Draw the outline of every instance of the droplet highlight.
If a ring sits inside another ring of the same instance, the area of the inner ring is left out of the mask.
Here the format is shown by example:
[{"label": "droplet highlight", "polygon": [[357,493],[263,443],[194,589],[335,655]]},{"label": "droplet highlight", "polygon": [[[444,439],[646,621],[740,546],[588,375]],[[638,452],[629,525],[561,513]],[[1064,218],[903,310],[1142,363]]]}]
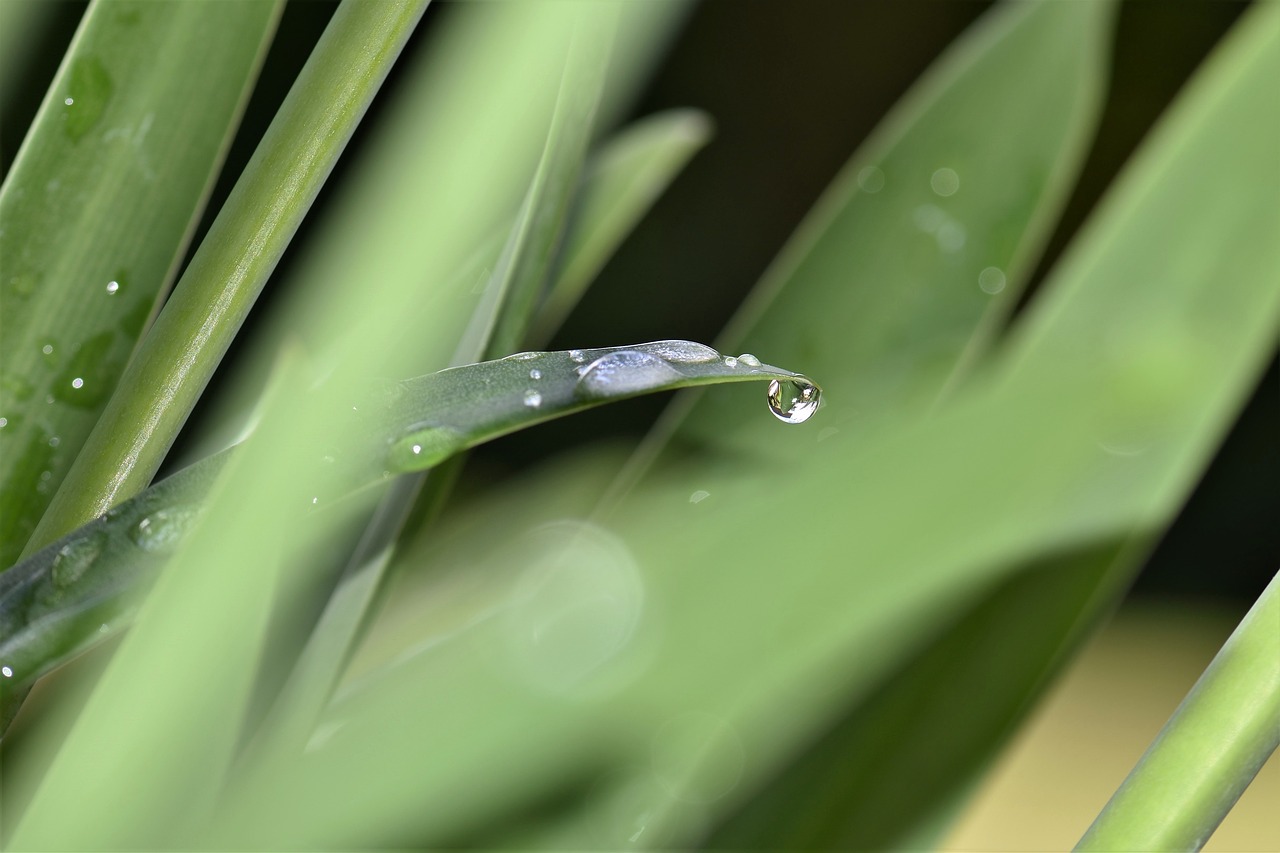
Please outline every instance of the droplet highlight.
[{"label": "droplet highlight", "polygon": [[94,563],[102,553],[106,537],[100,532],[74,540],[63,546],[55,556],[51,569],[51,578],[56,588],[64,589],[76,583]]},{"label": "droplet highlight", "polygon": [[683,340],[664,340],[636,346],[635,350],[655,355],[669,362],[676,363],[710,363],[719,358],[719,352],[705,345]]},{"label": "droplet highlight", "polygon": [[200,512],[199,505],[175,505],[147,515],[130,532],[130,537],[137,546],[146,552],[162,554],[172,553],[195,524]]},{"label": "droplet highlight", "polygon": [[769,409],[774,416],[785,423],[796,424],[805,422],[818,410],[821,400],[821,388],[806,379],[799,377],[793,380],[770,380],[767,391],[767,401]]},{"label": "droplet highlight", "polygon": [[741,364],[753,368],[758,368],[762,366],[760,359],[750,353],[743,353],[737,357],[737,361]]},{"label": "droplet highlight", "polygon": [[529,374],[529,378],[536,381],[542,378],[542,374],[541,371],[535,368],[530,370]]},{"label": "droplet highlight", "polygon": [[541,407],[543,397],[538,391],[530,389],[526,391],[523,398],[523,402],[526,407],[533,408]]}]

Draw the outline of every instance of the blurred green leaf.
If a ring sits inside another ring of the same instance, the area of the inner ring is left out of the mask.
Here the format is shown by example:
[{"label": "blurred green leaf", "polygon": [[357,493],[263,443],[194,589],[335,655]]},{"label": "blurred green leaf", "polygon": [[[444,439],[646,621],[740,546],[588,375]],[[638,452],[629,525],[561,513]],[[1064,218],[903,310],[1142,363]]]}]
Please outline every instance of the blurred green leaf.
[{"label": "blurred green leaf", "polygon": [[279,2],[159,3],[101,0],[91,5],[0,192],[0,312],[4,330],[0,345],[0,565],[7,567],[17,558],[103,409],[156,302],[172,280],[237,123],[278,18]]},{"label": "blurred green leaf", "polygon": [[705,114],[692,110],[674,110],[644,119],[611,138],[594,157],[583,181],[555,276],[539,309],[527,345],[540,346],[551,338],[622,241],[691,158],[711,137],[711,125]]}]

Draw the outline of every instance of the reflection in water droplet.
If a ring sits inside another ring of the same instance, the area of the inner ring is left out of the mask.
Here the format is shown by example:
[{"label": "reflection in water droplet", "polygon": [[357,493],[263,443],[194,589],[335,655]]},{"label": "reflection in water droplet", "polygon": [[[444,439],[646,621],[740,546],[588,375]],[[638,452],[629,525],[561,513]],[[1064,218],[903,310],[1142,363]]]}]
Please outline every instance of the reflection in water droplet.
[{"label": "reflection in water droplet", "polygon": [[726,356],[724,360],[725,365],[730,368],[736,368],[738,364],[738,358],[731,356]]},{"label": "reflection in water droplet", "polygon": [[175,505],[150,514],[140,521],[130,532],[130,537],[139,548],[152,553],[171,553],[194,525],[199,516],[200,510],[199,505]]},{"label": "reflection in water droplet", "polygon": [[792,380],[770,380],[767,391],[767,400],[770,411],[781,421],[791,424],[805,423],[817,410],[821,401],[821,388],[802,378]]},{"label": "reflection in water droplet", "polygon": [[743,353],[737,357],[737,361],[742,364],[752,368],[756,368],[760,367],[762,363],[757,357],[750,353]]},{"label": "reflection in water droplet", "polygon": [[582,350],[572,349],[567,353],[573,362],[581,364],[585,361],[585,355]]},{"label": "reflection in water droplet", "polygon": [[993,295],[1001,292],[1004,288],[1006,284],[1006,279],[1003,271],[996,267],[992,266],[983,269],[980,273],[978,279],[979,286],[982,291]]},{"label": "reflection in water droplet", "polygon": [[103,549],[106,537],[100,530],[88,536],[71,541],[60,549],[54,559],[51,569],[51,577],[56,587],[67,588],[80,579],[88,568],[97,560]]},{"label": "reflection in water droplet", "polygon": [[394,443],[388,452],[387,467],[392,471],[401,473],[424,470],[437,464],[462,449],[463,444],[456,432],[447,428],[435,427],[427,427],[415,430]]},{"label": "reflection in water droplet", "polygon": [[525,391],[523,398],[523,402],[526,407],[535,408],[539,407],[542,402],[542,395],[535,390],[530,389]]},{"label": "reflection in water droplet", "polygon": [[938,196],[947,197],[952,195],[959,190],[960,180],[958,174],[952,169],[943,167],[935,171],[930,178],[930,186]]},{"label": "reflection in water droplet", "polygon": [[74,99],[70,97],[64,98],[64,105],[69,106],[74,105]]},{"label": "reflection in water droplet", "polygon": [[696,490],[690,495],[689,502],[695,504],[699,503],[710,496],[710,492],[705,490]]},{"label": "reflection in water droplet", "polygon": [[872,194],[879,192],[885,186],[885,177],[883,171],[875,166],[867,166],[860,170],[857,177],[857,181],[860,189],[867,193]]},{"label": "reflection in water droplet", "polygon": [[531,369],[529,373],[529,378],[534,381],[541,379],[542,375],[541,371],[537,369]]},{"label": "reflection in water droplet", "polygon": [[666,340],[637,345],[635,350],[655,355],[669,362],[676,363],[708,363],[719,359],[719,352],[705,345],[683,340]]},{"label": "reflection in water droplet", "polygon": [[116,294],[119,290],[120,286],[118,282],[113,280],[107,283],[106,288],[106,292],[112,295]]},{"label": "reflection in water droplet", "polygon": [[579,521],[562,521],[535,528],[518,546],[522,574],[512,591],[512,604],[505,617],[508,640],[516,672],[546,690],[561,694],[581,687],[587,679],[603,675],[602,669],[627,649],[639,623],[645,595],[641,575],[629,550],[618,538],[598,526]]},{"label": "reflection in water droplet", "polygon": [[707,803],[723,796],[739,784],[745,762],[743,745],[729,722],[705,713],[686,713],[672,719],[662,726],[653,738],[650,749],[651,767],[656,779],[676,799]]},{"label": "reflection in water droplet", "polygon": [[81,389],[84,385],[84,381],[82,377],[77,377],[71,380],[71,385],[73,389]]},{"label": "reflection in water droplet", "polygon": [[599,398],[637,393],[681,378],[681,374],[664,359],[649,353],[632,350],[620,350],[600,357],[584,368],[576,387],[579,393],[588,397]]}]

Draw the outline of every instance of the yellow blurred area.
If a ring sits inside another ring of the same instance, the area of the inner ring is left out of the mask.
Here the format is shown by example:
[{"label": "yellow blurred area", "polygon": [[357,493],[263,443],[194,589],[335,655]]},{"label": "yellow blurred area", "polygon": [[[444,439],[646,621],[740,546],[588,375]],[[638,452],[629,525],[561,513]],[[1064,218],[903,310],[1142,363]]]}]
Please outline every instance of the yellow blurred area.
[{"label": "yellow blurred area", "polygon": [[[1243,615],[1173,604],[1142,604],[1125,608],[1094,638],[1047,696],[999,760],[941,849],[956,851],[1054,851],[1071,849],[1146,749]],[[1273,755],[1204,849],[1208,851],[1279,851],[1280,843],[1280,761]]]}]

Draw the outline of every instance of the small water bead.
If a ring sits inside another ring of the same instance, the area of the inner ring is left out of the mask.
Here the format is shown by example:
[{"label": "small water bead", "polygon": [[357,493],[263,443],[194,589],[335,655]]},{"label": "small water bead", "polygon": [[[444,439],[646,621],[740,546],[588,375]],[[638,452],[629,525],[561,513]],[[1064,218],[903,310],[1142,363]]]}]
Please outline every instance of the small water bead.
[{"label": "small water bead", "polygon": [[935,171],[930,178],[931,189],[939,196],[946,197],[953,195],[959,190],[960,178],[955,170],[943,167]]},{"label": "small water bead", "polygon": [[541,371],[537,369],[532,369],[529,373],[529,378],[534,381],[541,379],[542,375]]},{"label": "small water bead", "polygon": [[82,377],[77,377],[71,380],[71,384],[72,388],[77,389],[81,389],[84,385],[84,381]]},{"label": "small water bead", "polygon": [[708,363],[719,359],[719,353],[710,347],[693,342],[681,340],[663,340],[636,346],[635,350],[656,355],[669,362],[676,363]]},{"label": "small water bead", "polygon": [[13,671],[11,667],[6,665],[1,667],[0,668],[0,674],[7,678],[13,678]]},{"label": "small water bead", "polygon": [[570,349],[568,353],[570,360],[581,365],[585,360],[585,355],[583,351],[578,349]]},{"label": "small water bead", "polygon": [[582,370],[576,389],[585,396],[598,398],[638,393],[679,379],[683,376],[666,360],[654,354],[633,350],[619,350],[598,358]]},{"label": "small water bead", "polygon": [[42,346],[41,351],[44,355],[51,355],[54,351],[54,347],[50,344],[46,344]]},{"label": "small water bead", "polygon": [[1006,284],[1006,278],[1002,270],[993,266],[982,269],[978,277],[978,283],[981,290],[986,293],[994,295],[1000,293],[1004,288]]},{"label": "small water bead", "polygon": [[70,97],[66,97],[64,100],[64,105],[68,106],[72,106],[74,103],[74,99]]},{"label": "small water bead", "polygon": [[200,513],[200,507],[196,505],[175,505],[150,514],[139,522],[130,532],[130,537],[137,546],[145,551],[155,553],[171,553],[193,527]]},{"label": "small water bead", "polygon": [[738,364],[738,358],[732,356],[724,357],[724,362],[727,367],[732,368],[736,368]]},{"label": "small water bead", "polygon": [[106,291],[109,295],[113,295],[117,293],[120,287],[119,282],[113,280],[108,282],[106,286]]},{"label": "small water bead", "polygon": [[96,534],[74,540],[61,548],[55,557],[51,569],[51,577],[55,586],[59,588],[69,587],[81,578],[89,567],[96,561],[102,552],[105,542],[105,537],[100,531]]},{"label": "small water bead", "polygon": [[755,368],[761,367],[762,363],[757,357],[750,353],[743,353],[736,358],[738,362],[748,367]]},{"label": "small water bead", "polygon": [[5,417],[0,417],[0,429],[2,429],[8,425],[8,419]]},{"label": "small water bead", "polygon": [[524,393],[523,402],[526,407],[535,408],[539,407],[542,402],[542,395],[535,390],[530,389]]},{"label": "small water bead", "polygon": [[410,433],[393,444],[388,453],[387,464],[391,470],[401,473],[424,470],[437,464],[462,449],[463,443],[455,431],[441,427],[426,427]]},{"label": "small water bead", "polygon": [[860,189],[864,192],[871,194],[879,192],[885,186],[885,177],[883,171],[875,166],[867,166],[860,170],[857,177],[857,181]]},{"label": "small water bead", "polygon": [[816,385],[802,378],[791,380],[771,380],[768,386],[767,400],[770,411],[783,423],[796,424],[805,422],[818,410],[821,400],[821,389]]}]

